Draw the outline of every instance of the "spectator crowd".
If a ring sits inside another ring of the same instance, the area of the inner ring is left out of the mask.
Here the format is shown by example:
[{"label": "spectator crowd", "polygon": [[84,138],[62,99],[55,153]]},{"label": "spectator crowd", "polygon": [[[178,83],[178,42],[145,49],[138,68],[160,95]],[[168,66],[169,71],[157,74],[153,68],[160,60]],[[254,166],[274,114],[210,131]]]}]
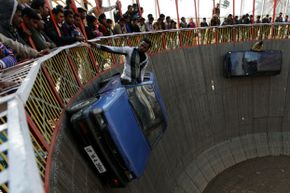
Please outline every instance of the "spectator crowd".
[{"label": "spectator crowd", "polygon": [[[105,7],[100,4],[87,11],[87,6],[76,8],[72,0],[66,0],[66,6],[57,5],[50,11],[48,6],[45,0],[32,0],[27,3],[19,3],[15,0],[0,0],[1,5],[0,10],[0,69],[8,68],[15,65],[18,61],[41,56],[49,52],[49,50],[58,47],[103,36],[109,36],[117,34],[122,34],[138,32],[149,32],[161,30],[177,29],[177,22],[161,13],[159,18],[155,19],[152,14],[148,14],[146,19],[143,16],[143,8],[136,4],[128,5],[126,12],[122,14],[120,1],[117,1],[115,5],[109,7]],[[213,8],[212,17],[209,22],[204,17],[198,26],[192,18],[187,19],[182,16],[178,26],[181,28],[189,28],[228,25],[248,24],[259,23],[270,23],[273,19],[267,15],[263,18],[257,16],[255,20],[252,15],[246,14],[240,17],[229,14],[222,23],[220,20],[220,5],[218,4]],[[283,17],[281,12],[274,22],[288,22],[288,16]],[[106,17],[105,11],[113,11],[114,17],[114,21]]]}]

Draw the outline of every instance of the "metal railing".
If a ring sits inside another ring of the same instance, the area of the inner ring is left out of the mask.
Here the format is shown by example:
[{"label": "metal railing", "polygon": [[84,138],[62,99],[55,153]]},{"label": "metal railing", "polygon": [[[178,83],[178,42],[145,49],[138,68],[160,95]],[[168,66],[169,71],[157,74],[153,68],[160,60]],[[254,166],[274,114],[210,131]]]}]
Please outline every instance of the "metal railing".
[{"label": "metal railing", "polygon": [[[64,110],[74,99],[90,81],[94,80],[97,76],[121,65],[124,60],[123,56],[115,55],[100,51],[83,43],[77,43],[72,45],[59,48],[48,55],[38,59],[29,61],[1,72],[1,82],[11,82],[6,88],[2,88],[0,95],[0,187],[1,192],[22,193],[35,193],[48,192],[49,185],[48,182],[51,157],[61,124]],[[99,43],[117,46],[136,46],[143,37],[149,38],[152,42],[151,54],[158,53],[170,49],[211,44],[251,41],[266,39],[285,39],[290,37],[290,26],[286,24],[270,24],[268,25],[244,25],[188,29],[165,31],[161,31],[150,33],[141,33],[121,35],[93,40]]]}]

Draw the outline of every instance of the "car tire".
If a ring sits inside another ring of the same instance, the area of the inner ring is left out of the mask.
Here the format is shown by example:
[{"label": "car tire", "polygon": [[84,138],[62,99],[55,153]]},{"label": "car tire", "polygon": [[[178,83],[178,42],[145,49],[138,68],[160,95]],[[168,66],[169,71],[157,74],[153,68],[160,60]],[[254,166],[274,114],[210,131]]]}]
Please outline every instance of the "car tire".
[{"label": "car tire", "polygon": [[93,97],[88,99],[82,100],[73,105],[65,111],[69,114],[72,115],[82,109],[92,104],[98,100],[99,99],[98,95],[97,97]]}]

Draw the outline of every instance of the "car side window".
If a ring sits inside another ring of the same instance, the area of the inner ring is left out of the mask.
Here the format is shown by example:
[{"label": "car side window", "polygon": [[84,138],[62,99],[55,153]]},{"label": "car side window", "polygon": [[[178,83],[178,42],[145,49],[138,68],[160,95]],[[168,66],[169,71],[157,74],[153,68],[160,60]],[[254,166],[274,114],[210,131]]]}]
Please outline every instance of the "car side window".
[{"label": "car side window", "polygon": [[233,55],[232,53],[231,61],[231,65],[229,65],[230,67],[230,71],[232,75],[242,75],[244,74],[243,65],[243,53],[234,53]]},{"label": "car side window", "polygon": [[144,84],[146,85],[140,85],[135,87],[127,88],[128,96],[129,96],[129,100],[132,106],[137,117],[143,132],[148,141],[152,148],[156,142],[157,143],[163,132],[163,130],[164,118],[162,113],[161,108],[157,100],[153,85],[149,84]]}]

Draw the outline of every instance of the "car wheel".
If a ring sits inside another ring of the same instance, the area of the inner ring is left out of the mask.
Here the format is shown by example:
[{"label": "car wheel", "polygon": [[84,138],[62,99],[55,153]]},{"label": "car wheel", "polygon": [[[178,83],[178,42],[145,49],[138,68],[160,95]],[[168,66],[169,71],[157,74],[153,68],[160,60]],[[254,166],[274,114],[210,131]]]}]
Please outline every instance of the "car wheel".
[{"label": "car wheel", "polygon": [[86,107],[90,105],[99,99],[98,95],[97,97],[93,97],[88,99],[82,100],[79,102],[73,105],[69,108],[66,110],[68,114],[72,115],[73,114]]}]

